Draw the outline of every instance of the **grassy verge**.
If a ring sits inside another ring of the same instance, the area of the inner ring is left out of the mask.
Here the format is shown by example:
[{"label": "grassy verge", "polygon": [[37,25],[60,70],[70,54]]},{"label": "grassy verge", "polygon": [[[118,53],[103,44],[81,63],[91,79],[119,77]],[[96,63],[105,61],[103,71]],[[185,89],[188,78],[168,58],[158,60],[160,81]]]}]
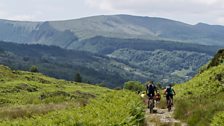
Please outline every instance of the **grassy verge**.
[{"label": "grassy verge", "polygon": [[214,96],[213,96],[206,98],[196,98],[181,100],[177,101],[176,104],[175,117],[185,121],[190,125],[192,126],[195,125],[210,125],[211,122],[214,116],[217,112],[224,111],[224,98],[223,100],[224,93],[221,93],[221,94]]}]

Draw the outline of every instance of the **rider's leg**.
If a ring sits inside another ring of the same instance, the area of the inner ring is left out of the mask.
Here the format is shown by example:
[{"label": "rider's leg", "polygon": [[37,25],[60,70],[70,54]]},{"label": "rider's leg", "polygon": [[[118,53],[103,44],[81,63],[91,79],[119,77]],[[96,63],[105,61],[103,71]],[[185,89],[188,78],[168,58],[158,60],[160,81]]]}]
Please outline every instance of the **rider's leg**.
[{"label": "rider's leg", "polygon": [[153,91],[152,96],[153,104],[153,108],[155,106],[155,102],[154,99],[155,93]]}]

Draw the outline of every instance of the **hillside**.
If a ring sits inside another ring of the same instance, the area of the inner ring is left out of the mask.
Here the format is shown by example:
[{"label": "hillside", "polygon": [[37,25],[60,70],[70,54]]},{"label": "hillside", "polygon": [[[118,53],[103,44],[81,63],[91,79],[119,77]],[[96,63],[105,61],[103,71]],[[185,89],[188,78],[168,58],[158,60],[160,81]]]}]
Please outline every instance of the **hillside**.
[{"label": "hillside", "polygon": [[[14,69],[20,69],[28,71],[30,70],[31,66],[36,65],[39,71],[47,75],[58,78],[63,79],[70,80],[74,80],[75,74],[80,73],[82,77],[84,82],[88,82],[93,84],[97,84],[102,83],[109,87],[121,87],[124,82],[128,80],[140,80],[145,81],[147,76],[139,74],[141,70],[135,70],[135,67],[130,66],[126,63],[115,59],[106,57],[101,55],[80,51],[71,50],[67,50],[57,47],[53,46],[33,45],[29,45],[10,43],[0,42],[0,63],[7,65]],[[136,72],[126,71],[125,69],[132,70]]]},{"label": "hillside", "polygon": [[[58,78],[69,80],[74,80],[75,73],[80,73],[84,82],[95,84],[101,83],[109,87],[122,87],[123,83],[129,80],[137,80],[144,82],[150,79],[162,83],[162,84],[171,82],[180,83],[194,76],[198,68],[209,60],[217,48],[212,46],[194,46],[194,48],[188,48],[189,44],[179,45],[174,43],[169,46],[162,42],[157,44],[157,46],[150,42],[147,46],[143,46],[134,44],[129,44],[130,42],[126,40],[122,40],[124,45],[117,46],[113,48],[117,43],[109,44],[113,41],[108,41],[109,45],[104,47],[109,51],[111,47],[112,48],[111,52],[105,53],[104,51],[100,51],[97,53],[83,52],[80,47],[81,51],[73,50],[66,50],[55,46],[33,45],[20,44],[0,42],[0,63],[7,65],[14,69],[19,69],[29,71],[32,65],[36,65],[39,71],[47,75]],[[96,46],[101,44],[95,44]],[[129,49],[125,48],[129,46]]]},{"label": "hillside", "polygon": [[[209,124],[216,126],[223,125],[224,123],[223,118],[224,104],[224,77],[223,50],[219,50],[218,52],[212,60],[208,65],[209,67],[206,69],[201,73],[197,75],[191,80],[185,83],[180,85],[176,85],[175,88],[177,93],[176,102],[175,107],[176,105],[175,115],[176,117],[185,121],[191,126],[200,125],[211,125]],[[213,63],[216,62],[216,64]]]},{"label": "hillside", "polygon": [[[58,78],[73,80],[75,73],[81,72],[85,82],[105,84],[110,87],[120,87],[126,80],[138,80],[144,82],[150,79],[162,83],[180,83],[186,81],[195,75],[200,65],[205,64],[218,49],[224,46],[223,42],[224,30],[223,26],[210,25],[201,23],[196,25],[191,25],[184,23],[167,19],[151,17],[145,17],[126,15],[103,15],[78,19],[59,21],[31,22],[0,20],[0,40],[7,42],[13,42],[21,44],[29,44],[20,46],[12,44],[1,44],[2,53],[0,63],[7,65],[14,69],[28,70],[33,65],[37,65],[42,73]],[[31,44],[39,44],[48,46],[32,46]],[[47,48],[52,45],[64,49],[60,49],[55,47]],[[162,68],[162,72],[157,70]],[[69,51],[63,50],[68,49]]]},{"label": "hillside", "polygon": [[152,73],[155,81],[164,83],[171,82],[179,83],[187,80],[194,76],[197,71],[198,68],[205,63],[211,58],[210,56],[204,53],[199,53],[191,51],[176,51],[178,50],[170,51],[166,50],[158,49],[154,51],[146,51],[127,49],[121,49],[115,51],[111,54],[108,56],[118,59],[123,60],[132,64],[143,71]]},{"label": "hillside", "polygon": [[219,45],[224,46],[223,40],[224,27],[216,25],[211,25],[200,23],[193,25],[188,24],[163,18],[149,17],[145,17],[126,15],[109,15],[107,16],[103,15],[101,16],[96,16],[70,20],[60,21],[33,22],[10,21],[8,20],[0,20],[0,40],[7,41],[22,43],[36,43],[48,45],[56,45],[65,48],[71,48],[70,45],[75,43],[79,41],[85,40],[99,36],[107,37],[112,38],[129,38],[153,40],[166,40],[182,42],[189,43],[194,43],[206,45]]},{"label": "hillside", "polygon": [[174,83],[179,83],[183,82],[187,80],[196,74],[199,67],[204,64],[208,62],[211,57],[221,47],[215,46],[211,46],[194,44],[173,42],[171,41],[148,40],[136,39],[121,39],[100,37],[96,37],[88,40],[83,40],[82,42],[78,42],[73,46],[75,50],[87,51],[90,52],[95,53],[114,58],[119,60],[124,61],[132,66],[134,66],[141,70],[142,72],[151,73],[148,78],[155,81],[159,81],[160,83],[164,83],[163,79],[166,81]]},{"label": "hillside", "polygon": [[192,51],[202,53],[206,53],[210,55],[214,55],[219,48],[222,48],[219,46],[212,46],[196,44],[186,43],[182,43],[170,41],[156,40],[133,39],[126,39],[114,38],[110,38],[99,36],[93,38],[81,41],[82,42],[76,42],[75,44],[71,44],[70,49],[80,50],[85,51],[102,54],[104,55],[109,54],[119,49],[121,49],[125,48],[138,50],[149,51],[153,51],[157,49],[164,49],[170,51],[176,50],[185,51]]},{"label": "hillside", "polygon": [[144,114],[143,113],[143,107],[139,98],[136,94],[128,91],[116,91],[105,88],[82,83],[78,83],[69,81],[59,80],[45,76],[39,73],[33,73],[21,71],[12,71],[7,67],[0,65],[0,125],[4,126],[6,125],[10,125],[14,126],[19,125],[41,125],[39,126],[48,125],[98,125],[102,126],[107,125],[139,125],[142,123]]}]

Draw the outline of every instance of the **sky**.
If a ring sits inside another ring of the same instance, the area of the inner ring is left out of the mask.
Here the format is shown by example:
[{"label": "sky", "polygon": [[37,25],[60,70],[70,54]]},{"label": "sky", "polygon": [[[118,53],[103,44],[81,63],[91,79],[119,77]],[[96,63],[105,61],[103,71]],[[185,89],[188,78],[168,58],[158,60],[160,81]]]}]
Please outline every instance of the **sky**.
[{"label": "sky", "polygon": [[104,15],[125,14],[141,16],[158,17],[167,18],[191,24],[195,24],[201,22],[211,24],[220,25],[224,25],[224,0],[0,0],[0,19],[16,20],[29,21],[40,21],[59,20],[74,19],[91,16],[100,15]]}]

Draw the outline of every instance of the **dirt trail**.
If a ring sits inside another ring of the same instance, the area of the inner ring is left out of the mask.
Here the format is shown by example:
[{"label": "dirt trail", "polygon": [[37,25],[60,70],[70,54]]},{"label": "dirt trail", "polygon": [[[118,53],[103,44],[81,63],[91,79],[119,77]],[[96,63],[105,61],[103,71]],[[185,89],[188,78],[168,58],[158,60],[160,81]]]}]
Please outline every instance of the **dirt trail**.
[{"label": "dirt trail", "polygon": [[154,113],[150,113],[149,109],[146,110],[146,114],[145,117],[146,115],[145,119],[146,117],[145,125],[148,126],[162,126],[160,125],[169,126],[177,126],[175,125],[182,126],[187,126],[187,124],[173,118],[173,113],[174,108],[172,108],[173,110],[170,112],[169,113],[167,109],[154,108]]}]

